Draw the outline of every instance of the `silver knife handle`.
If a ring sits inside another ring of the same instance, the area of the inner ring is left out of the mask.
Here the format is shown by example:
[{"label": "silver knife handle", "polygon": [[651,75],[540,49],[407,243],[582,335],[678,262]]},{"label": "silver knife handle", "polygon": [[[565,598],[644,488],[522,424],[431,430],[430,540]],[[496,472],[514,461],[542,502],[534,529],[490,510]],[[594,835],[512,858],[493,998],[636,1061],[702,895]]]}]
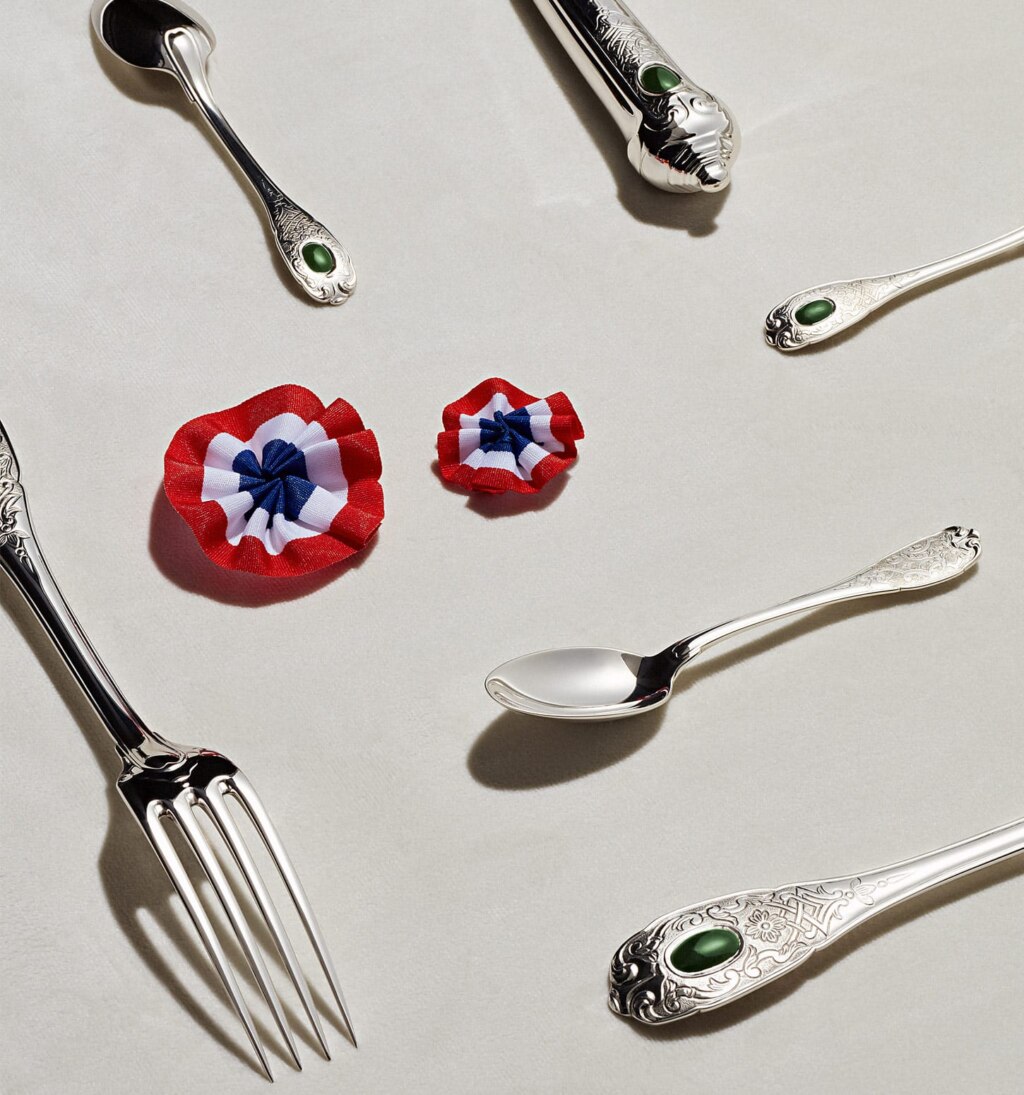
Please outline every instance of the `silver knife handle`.
[{"label": "silver knife handle", "polygon": [[681,909],[656,920],[621,945],[611,962],[609,1002],[612,1010],[646,1024],[662,1024],[723,1006],[786,974],[856,926],[882,910],[946,882],[1024,851],[1024,818],[932,853],[859,875],[738,893]]},{"label": "silver knife handle", "polygon": [[619,125],[626,139],[629,162],[647,181],[663,190],[688,193],[721,191],[729,185],[731,164],[739,148],[739,130],[726,106],[687,77],[659,43],[623,3],[612,0],[535,0],[536,5],[568,53]]}]

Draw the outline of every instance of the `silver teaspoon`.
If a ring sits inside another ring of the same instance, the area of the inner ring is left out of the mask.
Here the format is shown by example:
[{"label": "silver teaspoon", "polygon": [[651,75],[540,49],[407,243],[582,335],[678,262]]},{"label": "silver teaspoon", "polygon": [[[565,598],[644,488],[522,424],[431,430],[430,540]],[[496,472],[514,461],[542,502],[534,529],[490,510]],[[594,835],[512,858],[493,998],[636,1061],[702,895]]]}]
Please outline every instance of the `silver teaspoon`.
[{"label": "silver teaspoon", "polygon": [[770,346],[789,352],[823,341],[859,322],[876,309],[912,289],[952,273],[972,266],[1024,243],[1024,227],[965,252],[918,267],[887,275],[824,284],[795,294],[771,310],[765,322],[765,339]]},{"label": "silver teaspoon", "polygon": [[678,672],[705,649],[744,630],[804,611],[857,598],[926,588],[959,577],[976,562],[982,548],[975,530],[952,526],[935,535],[917,541],[838,584],[732,620],[693,635],[650,657],[606,648],[568,648],[533,653],[504,663],[487,677],[484,685],[490,697],[511,710],[556,719],[601,721],[627,717],[666,703]]},{"label": "silver teaspoon", "polygon": [[1024,823],[1022,819],[937,851],[859,875],[738,893],[686,907],[659,918],[624,943],[611,961],[609,1003],[612,1010],[645,1024],[660,1025],[723,1006],[792,971],[808,958],[875,914],[944,883],[1024,851]]},{"label": "silver teaspoon", "polygon": [[282,192],[258,164],[214,102],[206,76],[206,62],[216,43],[213,31],[200,16],[182,4],[171,5],[160,0],[95,0],[91,10],[92,25],[99,39],[118,58],[134,67],[168,73],[177,78],[188,96],[252,184],[263,203],[280,252],[291,274],[311,298],[327,304],[343,304],[355,289],[356,279],[350,257],[334,235]]}]

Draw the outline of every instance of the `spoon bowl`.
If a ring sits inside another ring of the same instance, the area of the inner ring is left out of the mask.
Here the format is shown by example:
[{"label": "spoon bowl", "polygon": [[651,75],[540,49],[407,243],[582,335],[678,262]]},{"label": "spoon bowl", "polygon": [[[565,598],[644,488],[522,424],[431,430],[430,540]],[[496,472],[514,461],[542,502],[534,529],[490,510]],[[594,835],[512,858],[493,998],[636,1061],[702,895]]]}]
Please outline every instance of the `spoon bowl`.
[{"label": "spoon bowl", "polygon": [[137,68],[163,71],[173,75],[165,47],[167,35],[176,32],[188,32],[204,46],[204,54],[207,58],[217,42],[212,29],[196,12],[184,5],[171,5],[159,0],[97,0],[91,11],[92,25],[97,36],[111,52],[124,62]]},{"label": "spoon bowl", "polygon": [[491,697],[508,708],[524,713],[569,720],[603,721],[620,718],[659,706],[667,700],[672,688],[671,671],[658,680],[651,668],[656,659],[607,648],[571,648],[533,653],[506,662],[487,677],[485,687]]}]

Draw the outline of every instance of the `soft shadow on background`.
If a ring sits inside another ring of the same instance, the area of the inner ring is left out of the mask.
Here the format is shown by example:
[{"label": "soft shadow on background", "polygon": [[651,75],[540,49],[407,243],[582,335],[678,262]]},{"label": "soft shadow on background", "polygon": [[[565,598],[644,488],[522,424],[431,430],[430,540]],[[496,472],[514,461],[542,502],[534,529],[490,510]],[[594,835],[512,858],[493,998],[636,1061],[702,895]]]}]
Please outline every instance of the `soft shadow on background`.
[{"label": "soft shadow on background", "polygon": [[151,511],[149,542],[150,554],[162,574],[182,589],[228,604],[243,607],[255,607],[299,599],[323,588],[351,570],[358,569],[373,550],[380,534],[375,534],[366,547],[347,560],[313,573],[292,578],[272,578],[223,568],[214,563],[206,556],[188,525],[172,507],[161,486],[157,491]]},{"label": "soft shadow on background", "polygon": [[[113,55],[98,39],[90,25],[90,41],[98,64],[117,91],[137,102],[170,110],[200,130],[210,147],[227,168],[252,208],[264,235],[268,253],[268,261],[282,285],[297,299],[313,309],[322,309],[324,305],[310,298],[283,266],[275,237],[262,202],[244,173],[211,130],[198,110],[191,105],[177,79],[170,74],[134,68]],[[174,163],[161,162],[153,165],[153,171],[174,171]],[[141,222],[145,211],[136,203],[135,212]]]},{"label": "soft shadow on background", "polygon": [[[181,1033],[188,1038],[190,1022],[198,1024],[209,1036],[262,1078],[264,1074],[240,1027],[232,1017],[228,1030],[202,1005],[191,987],[199,980],[212,995],[227,1001],[224,988],[197,935],[176,915],[183,907],[159,860],[118,793],[115,782],[122,770],[112,741],[34,615],[4,575],[0,578],[12,595],[4,598],[3,609],[26,642],[26,657],[36,656],[97,760],[96,795],[106,794],[109,807],[109,826],[96,864],[110,911],[134,950],[183,1011]],[[246,960],[230,931],[218,933],[250,1005],[263,1045],[290,1066],[290,1057],[276,1029],[267,1027],[258,989],[250,975]],[[235,893],[267,961],[278,968],[276,945],[247,893],[239,887]],[[282,997],[282,1005],[293,1033],[318,1059],[323,1059],[304,1018],[297,1015],[288,998]],[[347,1033],[319,990],[310,983],[311,996],[322,1018],[347,1039]],[[197,865],[189,856],[182,857],[197,889],[205,890]],[[284,974],[277,968],[273,978],[280,988]],[[215,849],[225,866],[228,864],[220,848]]]},{"label": "soft shadow on background", "polygon": [[[748,995],[719,1009],[662,1026],[648,1026],[618,1015],[635,1033],[652,1042],[677,1042],[682,1040],[707,1038],[743,1022],[787,997],[811,979],[828,972],[856,950],[921,916],[927,915],[987,889],[1021,877],[1024,873],[1024,865],[1018,856],[949,882],[880,914],[878,918],[853,929],[819,954],[813,955],[800,967]],[[864,966],[859,976],[859,991],[870,980],[871,990],[860,994],[866,999],[886,992],[888,985],[886,970],[877,962]],[[907,849],[907,856],[915,854],[914,849]]]},{"label": "soft shadow on background", "polygon": [[[673,696],[663,705],[650,712],[610,722],[568,722],[506,711],[493,720],[474,742],[467,757],[467,767],[476,782],[497,790],[531,790],[569,782],[617,764],[645,746],[660,729],[670,706],[685,707],[687,690],[698,686],[700,682],[760,654],[819,630],[867,613],[894,610],[937,597],[971,580],[978,569],[977,565],[961,577],[930,589],[871,597],[813,610],[806,616],[779,627],[759,640],[748,641],[732,652],[699,660],[683,668],[676,680]],[[686,717],[677,711],[676,720]]]},{"label": "soft shadow on background", "polygon": [[[532,0],[510,0],[533,44],[544,60],[551,74],[553,83],[571,105],[581,125],[591,137],[607,163],[610,174],[618,188],[618,199],[629,214],[639,221],[656,226],[684,231],[695,237],[708,236],[717,230],[716,218],[733,188],[710,194],[682,195],[662,191],[645,181],[628,162],[625,140],[618,127],[555,36]],[[553,96],[558,93],[553,85],[551,92]]]}]

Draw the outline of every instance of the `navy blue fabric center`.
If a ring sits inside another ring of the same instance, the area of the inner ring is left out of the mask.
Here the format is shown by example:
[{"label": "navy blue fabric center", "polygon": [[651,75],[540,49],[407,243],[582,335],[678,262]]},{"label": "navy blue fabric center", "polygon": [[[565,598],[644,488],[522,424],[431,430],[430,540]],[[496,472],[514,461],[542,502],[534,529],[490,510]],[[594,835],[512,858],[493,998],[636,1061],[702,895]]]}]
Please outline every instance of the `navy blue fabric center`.
[{"label": "navy blue fabric center", "polygon": [[270,525],[278,513],[291,522],[296,520],[307,501],[316,488],[308,479],[304,454],[292,444],[275,438],[264,446],[260,462],[252,451],[245,449],[236,456],[231,469],[240,475],[240,490],[251,493],[255,505],[245,514],[246,521],[250,519],[257,509],[262,508],[268,512]]},{"label": "navy blue fabric center", "polygon": [[495,411],[493,419],[479,418],[480,446],[484,452],[499,451],[511,452],[517,460],[524,449],[535,440],[530,425],[530,415],[524,407],[505,414],[500,411]]}]

